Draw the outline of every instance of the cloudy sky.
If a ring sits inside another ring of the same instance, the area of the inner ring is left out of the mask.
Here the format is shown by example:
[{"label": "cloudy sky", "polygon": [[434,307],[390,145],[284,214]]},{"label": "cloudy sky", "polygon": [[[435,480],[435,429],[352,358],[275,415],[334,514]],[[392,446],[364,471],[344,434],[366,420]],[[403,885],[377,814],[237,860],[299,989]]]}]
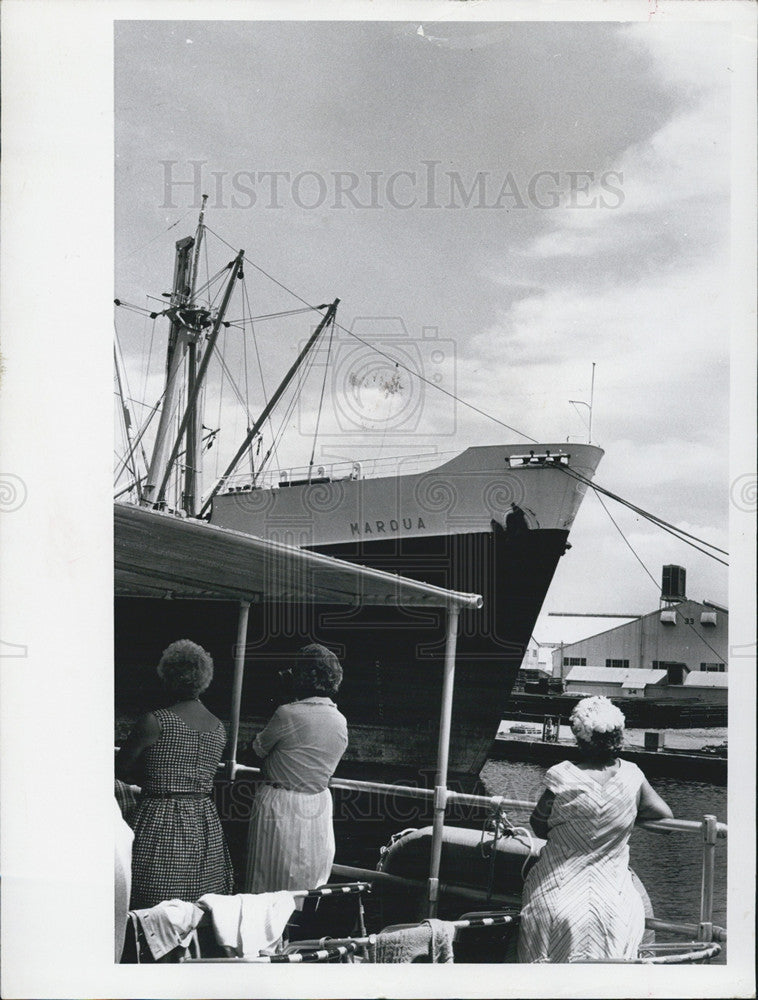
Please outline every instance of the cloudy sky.
[{"label": "cloudy sky", "polygon": [[[730,29],[718,23],[236,23],[122,22],[116,26],[116,295],[142,305],[170,287],[174,240],[194,229],[200,192],[210,195],[206,220],[213,231],[308,303],[340,300],[339,323],[419,364],[425,375],[497,419],[491,420],[401,373],[395,394],[379,390],[387,375],[385,364],[363,352],[364,389],[347,438],[343,433],[346,415],[324,406],[320,458],[459,450],[474,443],[587,441],[587,400],[596,363],[592,441],[606,450],[595,480],[643,508],[726,550],[729,499]],[[675,562],[688,570],[688,597],[727,602],[727,569],[607,500],[626,542],[594,495],[586,497],[545,607],[554,611],[646,612],[657,605],[661,564]],[[133,313],[116,314],[132,396],[154,402],[159,393],[166,331]],[[269,395],[313,325],[309,316],[255,326],[265,386]],[[310,378],[279,452],[280,465],[307,463],[321,384],[319,367]],[[254,268],[246,270],[253,315],[296,307],[299,303]],[[230,452],[241,442],[246,417],[232,414],[228,385],[219,411],[206,415],[206,425],[231,424]],[[249,343],[247,389],[253,414],[262,408],[260,380]],[[231,258],[231,250],[209,235],[206,254],[211,275]],[[241,331],[230,329],[226,344],[232,370],[242,372]],[[357,346],[343,333],[332,347],[339,380],[339,359]]]}]

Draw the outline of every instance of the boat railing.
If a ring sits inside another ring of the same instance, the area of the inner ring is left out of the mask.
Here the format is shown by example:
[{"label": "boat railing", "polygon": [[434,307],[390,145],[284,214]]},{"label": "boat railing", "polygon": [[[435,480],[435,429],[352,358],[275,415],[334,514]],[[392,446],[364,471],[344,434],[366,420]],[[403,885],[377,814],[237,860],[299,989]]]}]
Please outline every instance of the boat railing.
[{"label": "boat railing", "polygon": [[[701,894],[699,918],[697,922],[672,922],[647,917],[646,926],[650,929],[683,935],[700,942],[725,942],[727,938],[726,929],[715,925],[713,921],[715,867],[715,853],[718,842],[727,838],[728,826],[709,813],[699,821],[672,818],[640,822],[639,827],[657,834],[681,833],[701,836],[703,849],[702,858]],[[332,778],[329,784],[332,789],[380,793],[435,802],[435,789],[343,778]],[[445,805],[476,806],[493,809],[533,809],[537,802],[498,796],[485,796],[448,790],[445,795]],[[347,865],[336,864],[333,871],[340,876],[421,887],[424,882]],[[464,889],[440,884],[440,891],[478,898],[488,896],[473,889]],[[232,770],[232,779],[237,773],[260,774],[261,769],[234,763]],[[505,904],[514,902],[511,896],[497,897],[490,893],[488,898]]]},{"label": "boat railing", "polygon": [[[652,917],[646,919],[646,926],[650,929],[687,936],[699,942],[724,942],[728,939],[726,929],[713,924],[715,865],[715,852],[719,841],[726,840],[729,828],[713,815],[707,814],[699,821],[672,818],[640,822],[639,827],[656,834],[680,833],[700,836],[702,840],[701,896],[698,922],[671,922]],[[333,789],[383,794],[423,800],[436,805],[437,791],[427,788],[337,777],[330,779],[329,786]],[[507,809],[532,810],[537,802],[500,796],[486,796],[445,789],[444,808],[454,805],[487,808],[500,811]],[[424,887],[422,881],[348,865],[334,864],[333,872],[342,877],[403,885],[412,888]],[[440,883],[440,892],[459,895],[474,899],[485,899],[505,905],[515,902],[512,895],[501,895]],[[260,768],[228,761],[220,764],[219,768],[232,782],[239,773],[257,777],[262,773]]]},{"label": "boat railing", "polygon": [[245,472],[230,477],[227,481],[224,492],[243,492],[255,489],[268,489],[285,488],[295,485],[310,485],[331,482],[390,476],[419,474],[430,470],[460,453],[449,451],[380,458],[376,457],[317,464],[311,466],[291,467],[279,469],[271,469],[258,473]]}]

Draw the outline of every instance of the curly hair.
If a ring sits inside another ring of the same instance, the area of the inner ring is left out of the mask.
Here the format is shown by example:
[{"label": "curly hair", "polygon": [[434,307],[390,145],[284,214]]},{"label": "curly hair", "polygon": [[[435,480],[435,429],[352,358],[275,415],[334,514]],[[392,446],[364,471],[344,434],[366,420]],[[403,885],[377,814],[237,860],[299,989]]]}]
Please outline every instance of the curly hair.
[{"label": "curly hair", "polygon": [[313,695],[324,695],[332,697],[336,695],[342,681],[343,672],[337,656],[321,644],[311,644],[302,648],[297,652],[292,669],[292,682],[296,696],[301,698]]},{"label": "curly hair", "polygon": [[580,750],[586,755],[600,757],[615,756],[623,745],[625,720],[623,713],[605,696],[592,696],[580,700],[573,709],[570,719],[571,727]]},{"label": "curly hair", "polygon": [[157,673],[167,693],[179,699],[192,699],[197,697],[208,688],[213,676],[213,662],[209,653],[197,644],[187,639],[172,642],[163,652],[157,668]]}]

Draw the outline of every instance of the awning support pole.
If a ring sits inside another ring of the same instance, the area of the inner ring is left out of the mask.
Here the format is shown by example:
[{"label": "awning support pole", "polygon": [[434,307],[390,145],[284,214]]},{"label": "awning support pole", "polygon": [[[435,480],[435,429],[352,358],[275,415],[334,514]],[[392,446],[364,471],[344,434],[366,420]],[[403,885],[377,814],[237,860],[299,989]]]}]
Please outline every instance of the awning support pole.
[{"label": "awning support pole", "polygon": [[241,600],[238,618],[237,639],[235,649],[235,661],[230,722],[229,753],[228,760],[230,780],[234,780],[240,727],[241,700],[250,602]]},{"label": "awning support pole", "polygon": [[459,613],[459,608],[456,604],[448,607],[446,646],[439,733],[436,777],[435,781],[433,827],[428,888],[428,917],[436,917],[439,886],[439,877],[447,796],[447,785],[449,750],[454,684],[455,658]]}]

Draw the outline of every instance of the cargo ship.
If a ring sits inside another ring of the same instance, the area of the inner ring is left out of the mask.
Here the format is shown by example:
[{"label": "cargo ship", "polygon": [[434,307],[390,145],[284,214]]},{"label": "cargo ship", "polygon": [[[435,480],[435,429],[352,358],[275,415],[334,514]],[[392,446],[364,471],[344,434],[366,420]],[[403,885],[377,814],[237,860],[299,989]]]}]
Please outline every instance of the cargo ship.
[{"label": "cargo ship", "polygon": [[[457,591],[483,595],[482,611],[461,613],[449,764],[451,781],[470,787],[484,763],[525,650],[584,494],[604,452],[593,445],[568,443],[489,444],[471,447],[443,460],[430,456],[379,463],[355,461],[273,472],[262,467],[240,476],[236,468],[323,332],[335,324],[337,301],[317,308],[321,321],[250,430],[235,457],[211,490],[202,493],[204,376],[215,351],[233,290],[243,276],[243,251],[225,268],[226,284],[213,301],[201,302],[196,290],[199,248],[205,231],[202,212],[196,234],[177,242],[173,289],[163,314],[170,322],[159,426],[144,475],[138,474],[137,459],[145,428],[132,437],[124,465],[134,476],[129,488],[117,490],[118,502],[204,520],[217,527],[290,544]],[[245,654],[247,685],[242,693],[240,745],[259,728],[282,697],[278,673],[301,643],[317,641],[336,651],[346,674],[338,701],[350,724],[350,745],[342,766],[376,780],[410,780],[425,784],[436,741],[445,645],[444,612],[439,609],[329,605],[309,602],[270,602],[263,598],[252,606]],[[219,600],[157,600],[116,588],[115,645],[117,738],[137,712],[155,705],[158,694],[152,674],[162,648],[184,635],[210,649],[216,665],[216,679],[207,699],[212,710],[225,711],[231,684],[236,603]],[[180,487],[174,500],[168,495],[175,480]]]}]

